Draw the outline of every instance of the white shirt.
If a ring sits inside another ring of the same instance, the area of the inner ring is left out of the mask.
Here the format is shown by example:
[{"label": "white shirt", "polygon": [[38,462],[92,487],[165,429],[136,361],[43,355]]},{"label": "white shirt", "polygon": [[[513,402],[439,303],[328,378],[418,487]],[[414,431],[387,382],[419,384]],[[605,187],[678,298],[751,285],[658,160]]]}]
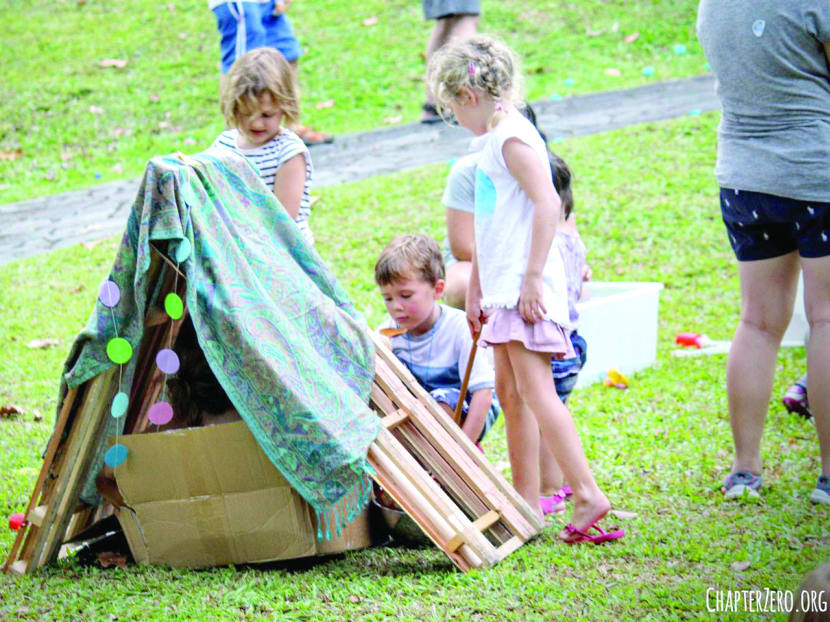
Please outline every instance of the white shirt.
[{"label": "white shirt", "polygon": [[[531,241],[534,204],[507,168],[502,151],[504,143],[511,138],[516,138],[531,147],[537,155],[549,180],[551,175],[546,146],[538,132],[515,108],[491,130],[473,141],[473,147],[481,149],[475,181],[475,234],[478,268],[482,292],[481,308],[514,308],[518,304],[523,279],[528,263]],[[549,252],[542,273],[543,303],[547,311],[544,318],[570,329],[566,278],[560,254],[553,247]]]}]

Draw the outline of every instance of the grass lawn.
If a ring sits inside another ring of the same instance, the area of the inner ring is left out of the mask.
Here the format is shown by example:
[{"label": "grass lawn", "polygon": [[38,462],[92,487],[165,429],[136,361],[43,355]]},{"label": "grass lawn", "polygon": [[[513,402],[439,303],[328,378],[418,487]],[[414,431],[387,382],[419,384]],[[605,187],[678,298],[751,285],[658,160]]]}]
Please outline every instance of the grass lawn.
[{"label": "grass lawn", "polygon": [[[218,108],[218,36],[214,19],[204,0],[87,0],[0,0],[4,24],[0,45],[0,204],[87,187],[96,183],[140,176],[148,156],[177,151],[197,151],[206,148],[224,126]],[[694,32],[697,0],[535,0],[483,0],[481,30],[504,38],[523,56],[529,100],[638,85],[657,80],[686,77],[704,72],[705,61]],[[306,53],[299,63],[304,122],[328,132],[340,133],[417,120],[423,100],[423,52],[433,22],[424,22],[419,3],[412,0],[366,0],[358,4],[331,0],[296,0],[288,11]],[[125,67],[101,66],[104,60],[126,61]],[[364,19],[377,17],[376,25],[363,26]]]},{"label": "grass lawn", "polygon": [[[596,476],[616,507],[637,514],[619,521],[629,531],[624,541],[600,547],[568,547],[556,541],[560,520],[495,568],[461,575],[437,549],[380,548],[344,555],[308,569],[227,568],[198,571],[135,567],[104,571],[81,567],[71,560],[23,578],[0,576],[0,619],[270,619],[529,620],[556,619],[621,620],[738,619],[745,617],[706,612],[707,588],[794,590],[806,572],[830,556],[830,508],[810,506],[807,497],[819,472],[814,427],[786,413],[776,399],[786,384],[802,372],[805,357],[802,349],[782,350],[763,446],[766,488],[759,503],[726,502],[717,489],[731,462],[731,436],[726,412],[724,356],[678,359],[669,355],[677,331],[699,330],[716,339],[730,338],[738,315],[737,269],[718,216],[714,167],[716,113],[563,141],[555,146],[575,171],[576,210],[596,280],[649,280],[662,282],[658,364],[634,376],[628,392],[592,385],[573,394],[571,407]],[[89,247],[76,247],[0,267],[0,404],[18,403],[26,414],[0,423],[0,517],[23,509],[40,467],[40,453],[51,430],[59,371],[74,334],[83,326],[112,260],[115,239]],[[383,304],[373,285],[371,268],[381,247],[395,234],[415,230],[442,237],[443,217],[440,198],[446,167],[434,166],[321,191],[311,219],[320,250],[373,326],[383,318]],[[485,441],[486,454],[497,464],[507,460],[502,424]],[[61,345],[51,349],[28,349],[25,344],[36,338],[57,338]],[[7,555],[13,534],[0,529],[0,558]]]}]

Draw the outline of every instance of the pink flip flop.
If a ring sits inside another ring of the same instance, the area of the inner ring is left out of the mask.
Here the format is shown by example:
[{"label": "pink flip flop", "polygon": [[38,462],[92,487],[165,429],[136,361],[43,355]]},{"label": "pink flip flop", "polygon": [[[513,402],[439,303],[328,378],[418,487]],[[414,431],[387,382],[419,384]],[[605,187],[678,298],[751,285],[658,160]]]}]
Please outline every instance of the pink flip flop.
[{"label": "pink flip flop", "polygon": [[[604,542],[616,540],[622,538],[625,534],[625,530],[615,527],[613,531],[607,532],[598,524],[598,519],[583,530],[578,529],[572,524],[566,525],[564,529],[570,537],[564,540],[567,544],[588,543],[600,544]],[[598,533],[594,534],[587,533],[593,529]]]},{"label": "pink flip flop", "polygon": [[564,502],[566,498],[572,494],[572,492],[569,486],[565,486],[551,497],[540,496],[539,500],[544,515],[554,514],[559,514],[564,512],[566,508]]}]

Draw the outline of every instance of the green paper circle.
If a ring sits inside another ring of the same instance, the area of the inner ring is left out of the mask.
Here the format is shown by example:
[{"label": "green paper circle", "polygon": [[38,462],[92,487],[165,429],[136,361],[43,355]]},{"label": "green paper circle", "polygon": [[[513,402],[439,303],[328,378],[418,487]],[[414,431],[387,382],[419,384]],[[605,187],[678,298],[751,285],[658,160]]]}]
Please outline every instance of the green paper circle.
[{"label": "green paper circle", "polygon": [[176,249],[175,254],[175,258],[178,263],[182,263],[189,257],[191,253],[192,247],[191,243],[188,238],[183,238],[179,243]]},{"label": "green paper circle", "polygon": [[182,316],[184,308],[182,299],[175,293],[170,293],[166,295],[164,302],[164,308],[167,313],[173,320],[177,320]]},{"label": "green paper circle", "polygon": [[120,418],[126,413],[129,403],[129,398],[127,394],[123,392],[118,392],[114,397],[111,406],[111,416],[116,419]]},{"label": "green paper circle", "polygon": [[115,337],[117,338],[110,339],[106,347],[107,355],[111,361],[117,364],[123,364],[130,360],[132,353],[132,348],[129,342],[125,338]]}]

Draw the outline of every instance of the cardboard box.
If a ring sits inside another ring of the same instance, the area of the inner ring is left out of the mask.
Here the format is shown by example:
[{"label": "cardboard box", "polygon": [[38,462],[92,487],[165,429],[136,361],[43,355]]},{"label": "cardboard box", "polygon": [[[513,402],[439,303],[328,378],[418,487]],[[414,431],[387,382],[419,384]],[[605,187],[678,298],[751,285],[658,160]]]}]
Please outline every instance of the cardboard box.
[{"label": "cardboard box", "polygon": [[579,320],[578,332],[585,338],[587,345],[587,361],[578,378],[576,387],[586,386],[604,379],[609,369],[615,368],[624,374],[630,374],[652,365],[656,362],[657,343],[659,291],[663,289],[663,284],[655,282],[590,282],[584,285],[591,291],[588,300],[578,302]]},{"label": "cardboard box", "polygon": [[212,426],[119,437],[118,442],[128,446],[128,461],[114,470],[118,487],[128,507],[118,511],[117,515],[136,561],[140,563],[165,564],[177,567],[203,567],[245,563],[256,563],[335,553],[363,548],[371,544],[367,510],[339,538],[318,542],[312,509],[290,486],[261,450],[243,421]]}]

